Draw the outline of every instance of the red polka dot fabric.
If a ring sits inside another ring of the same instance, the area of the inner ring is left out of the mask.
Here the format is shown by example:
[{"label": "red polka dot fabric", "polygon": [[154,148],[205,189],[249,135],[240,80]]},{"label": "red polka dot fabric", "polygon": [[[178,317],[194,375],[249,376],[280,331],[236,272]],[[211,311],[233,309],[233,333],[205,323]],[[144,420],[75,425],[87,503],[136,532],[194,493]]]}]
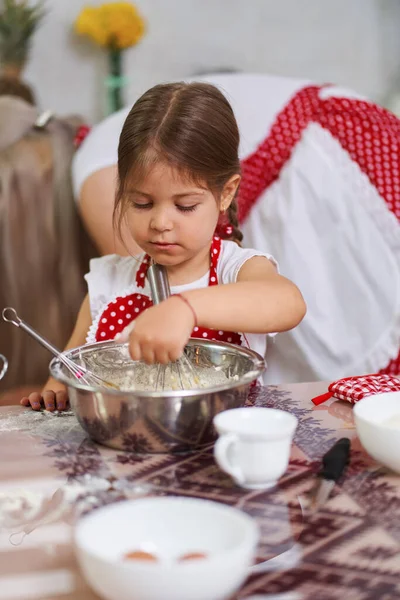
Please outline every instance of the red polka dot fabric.
[{"label": "red polka dot fabric", "polygon": [[[213,340],[231,343],[237,345],[241,345],[241,338],[240,334],[234,332],[218,331],[210,329],[206,329],[201,327],[195,327],[192,333],[192,338]],[[210,273],[209,276],[209,286],[217,285],[218,283],[217,268],[218,260],[220,256],[222,245],[221,238],[215,235],[211,249]]]},{"label": "red polka dot fabric", "polygon": [[[109,304],[103,312],[100,317],[95,337],[96,341],[102,341],[111,340],[144,311],[153,305],[150,298],[143,294],[134,293],[123,297],[119,297]],[[199,327],[195,327],[191,337],[196,338],[228,342],[237,345],[241,345],[241,337],[238,333],[226,331],[218,331]],[[215,236],[212,243],[210,252],[211,254],[209,280],[209,286],[218,285],[217,267],[222,247],[220,236]],[[144,288],[148,269],[150,264],[150,257],[146,255],[137,271],[136,278],[136,283],[139,288]]]},{"label": "red polka dot fabric", "polygon": [[400,221],[400,164],[399,160],[400,144],[400,120],[388,111],[381,107],[364,101],[358,101],[347,99],[332,98],[323,102],[323,110],[319,116],[319,123],[335,137],[367,176],[387,203],[388,207]]},{"label": "red polka dot fabric", "polygon": [[238,196],[238,213],[240,222],[244,222],[259,197],[278,177],[283,167],[292,154],[293,149],[299,140],[303,131],[311,121],[313,117],[318,111],[319,101],[318,93],[321,88],[316,86],[311,86],[300,90],[278,115],[269,134],[256,151],[241,163],[242,171],[242,178]]},{"label": "red polka dot fabric", "polygon": [[96,341],[104,341],[114,339],[117,334],[122,332],[137,316],[152,305],[152,301],[147,296],[135,293],[124,297],[119,297],[114,301],[109,304],[101,315],[96,333]]},{"label": "red polka dot fabric", "polygon": [[[243,223],[260,196],[273,182],[277,180],[282,169],[290,157],[305,128],[311,123],[317,123],[329,131],[339,142],[366,175],[386,202],[388,207],[400,221],[400,119],[385,109],[372,103],[360,100],[334,97],[321,99],[319,93],[325,86],[309,86],[299,91],[284,108],[276,119],[270,133],[255,152],[242,162],[242,180],[238,196],[239,220]],[[398,357],[379,373],[400,374],[400,351]]]},{"label": "red polka dot fabric", "polygon": [[76,132],[74,139],[74,147],[79,148],[83,142],[90,132],[91,128],[89,126],[85,125],[80,125],[82,126],[79,126]]},{"label": "red polka dot fabric", "polygon": [[138,288],[144,288],[148,269],[150,264],[150,257],[146,254],[136,274],[136,283]]}]

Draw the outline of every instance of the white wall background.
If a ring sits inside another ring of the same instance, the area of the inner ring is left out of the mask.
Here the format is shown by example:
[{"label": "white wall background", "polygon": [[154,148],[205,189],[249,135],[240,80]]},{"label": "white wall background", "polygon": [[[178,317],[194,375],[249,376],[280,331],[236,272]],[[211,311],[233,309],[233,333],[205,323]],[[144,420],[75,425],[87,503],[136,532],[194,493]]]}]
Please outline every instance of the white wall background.
[{"label": "white wall background", "polygon": [[[262,72],[343,84],[382,102],[395,85],[395,79],[400,71],[400,0],[135,0],[148,24],[148,32],[141,44],[126,52],[126,72],[130,79],[126,95],[128,102],[153,84],[162,81],[182,78],[200,70],[228,67],[255,72]],[[25,75],[27,80],[35,86],[41,105],[55,110],[59,113],[78,112],[94,123],[104,114],[104,89],[102,83],[106,72],[105,54],[100,49],[83,40],[77,40],[72,31],[72,24],[84,4],[100,4],[101,0],[48,0],[49,14],[35,37],[30,62]]]}]

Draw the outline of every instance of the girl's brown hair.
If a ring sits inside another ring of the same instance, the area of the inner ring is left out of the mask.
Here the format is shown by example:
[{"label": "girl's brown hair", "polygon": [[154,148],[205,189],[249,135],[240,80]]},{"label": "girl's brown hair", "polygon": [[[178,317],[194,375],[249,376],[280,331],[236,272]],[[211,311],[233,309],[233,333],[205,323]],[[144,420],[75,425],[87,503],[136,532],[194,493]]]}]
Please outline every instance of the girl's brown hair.
[{"label": "girl's brown hair", "polygon": [[[3,96],[0,101],[0,308],[11,306],[30,324],[59,348],[63,348],[72,331],[80,305],[85,295],[84,273],[88,271],[88,263],[93,251],[79,219],[72,192],[70,166],[74,151],[74,137],[81,120],[77,118],[64,119],[52,118],[44,128],[34,127],[39,115],[38,109],[18,98]],[[48,376],[49,354],[20,330],[0,320],[0,352],[9,359],[9,371],[0,383],[0,391],[19,385],[43,384]]]},{"label": "girl's brown hair", "polygon": [[[213,85],[205,83],[185,83],[179,82],[155,86],[142,95],[132,108],[124,124],[119,141],[118,156],[118,172],[119,182],[114,211],[114,221],[119,232],[126,211],[125,194],[126,187],[131,177],[141,178],[149,167],[159,161],[165,161],[189,179],[201,184],[205,183],[215,196],[219,197],[225,185],[232,176],[240,173],[240,163],[238,155],[239,139],[239,131],[233,111],[225,96]],[[239,228],[237,213],[237,202],[234,198],[226,215],[232,228],[231,240],[241,243],[243,236]]]}]

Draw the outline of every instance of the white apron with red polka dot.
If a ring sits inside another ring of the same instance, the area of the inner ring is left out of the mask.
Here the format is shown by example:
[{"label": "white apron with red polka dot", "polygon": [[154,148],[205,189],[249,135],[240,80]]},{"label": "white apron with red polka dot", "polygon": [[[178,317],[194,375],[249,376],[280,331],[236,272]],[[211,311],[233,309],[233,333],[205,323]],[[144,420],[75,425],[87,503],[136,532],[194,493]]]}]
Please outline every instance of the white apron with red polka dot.
[{"label": "white apron with red polka dot", "polygon": [[[117,297],[106,306],[94,324],[95,328],[91,327],[92,331],[95,329],[94,340],[89,341],[104,341],[111,340],[144,311],[153,305],[150,298],[143,293],[134,292],[129,294]],[[206,329],[201,327],[195,327],[192,333],[192,338],[198,338],[221,341],[241,345],[242,341],[242,337],[239,333],[219,330]],[[218,261],[221,251],[221,239],[216,236],[213,240],[211,248],[211,256],[208,286],[218,285],[217,267]],[[150,257],[146,254],[136,274],[136,284],[138,289],[144,289],[148,267],[149,267]]]},{"label": "white apron with red polka dot", "polygon": [[311,86],[299,90],[277,115],[266,137],[256,150],[242,162],[242,179],[238,197],[239,215],[245,244],[276,254],[286,276],[298,284],[308,304],[308,313],[300,326],[279,337],[268,353],[268,383],[327,380],[373,372],[400,373],[400,119],[383,108],[363,99],[348,97],[333,86]]}]

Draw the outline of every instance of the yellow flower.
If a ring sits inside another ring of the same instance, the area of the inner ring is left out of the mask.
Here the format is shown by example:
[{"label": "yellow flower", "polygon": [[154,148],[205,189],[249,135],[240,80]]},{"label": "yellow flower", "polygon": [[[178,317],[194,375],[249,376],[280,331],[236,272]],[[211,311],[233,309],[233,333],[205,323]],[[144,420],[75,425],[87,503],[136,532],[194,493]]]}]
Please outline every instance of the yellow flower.
[{"label": "yellow flower", "polygon": [[95,7],[86,7],[82,10],[75,23],[75,29],[78,34],[87,36],[98,45],[112,48],[123,49],[136,45],[141,39],[145,32],[145,26],[144,21],[134,5],[128,2],[111,2]]},{"label": "yellow flower", "polygon": [[92,8],[84,8],[80,14],[75,24],[75,29],[78,34],[87,36],[99,45],[103,46],[107,45],[108,39],[107,33],[98,19],[96,9]]}]

